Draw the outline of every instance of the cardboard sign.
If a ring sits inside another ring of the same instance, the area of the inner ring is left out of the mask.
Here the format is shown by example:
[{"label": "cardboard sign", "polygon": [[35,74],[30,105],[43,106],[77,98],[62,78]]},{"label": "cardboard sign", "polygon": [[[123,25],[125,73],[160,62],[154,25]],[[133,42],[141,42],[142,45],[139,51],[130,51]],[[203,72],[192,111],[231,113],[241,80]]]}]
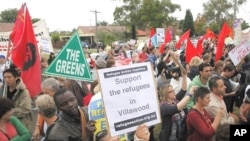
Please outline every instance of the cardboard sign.
[{"label": "cardboard sign", "polygon": [[76,32],[71,38],[64,48],[62,50],[56,57],[53,61],[48,67],[44,74],[47,75],[61,77],[77,80],[85,81],[89,81],[92,82],[92,78],[89,69],[89,65],[86,60],[80,41],[79,36]]},{"label": "cardboard sign", "polygon": [[139,124],[145,123],[148,127],[149,126],[157,124],[161,122],[160,115],[158,99],[153,73],[149,62],[145,62],[147,63],[142,63],[111,68],[98,70],[99,78],[105,110],[106,116],[108,123],[109,129],[112,136],[120,135],[121,134],[130,132],[135,131]]}]

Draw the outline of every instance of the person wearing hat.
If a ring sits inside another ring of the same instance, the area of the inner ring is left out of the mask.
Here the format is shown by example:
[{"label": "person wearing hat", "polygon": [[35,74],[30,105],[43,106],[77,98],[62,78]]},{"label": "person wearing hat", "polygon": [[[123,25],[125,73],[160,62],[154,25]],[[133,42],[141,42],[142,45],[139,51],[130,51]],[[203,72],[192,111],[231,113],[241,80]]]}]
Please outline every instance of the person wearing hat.
[{"label": "person wearing hat", "polygon": [[98,77],[97,72],[97,70],[100,69],[106,68],[107,63],[106,62],[102,57],[98,57],[96,61],[95,60],[95,64],[96,64],[94,68],[93,67],[92,76],[93,80],[97,80],[98,79],[97,75]]}]

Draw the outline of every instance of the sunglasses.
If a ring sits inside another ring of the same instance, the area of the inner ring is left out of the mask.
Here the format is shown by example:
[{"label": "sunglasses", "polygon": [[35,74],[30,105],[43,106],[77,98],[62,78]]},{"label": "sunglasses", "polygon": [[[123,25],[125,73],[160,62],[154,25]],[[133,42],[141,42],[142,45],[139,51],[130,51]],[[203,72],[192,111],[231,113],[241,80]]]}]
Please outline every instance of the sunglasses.
[{"label": "sunglasses", "polygon": [[107,130],[101,130],[103,131],[99,131],[95,136],[96,141],[99,141],[108,134]]}]

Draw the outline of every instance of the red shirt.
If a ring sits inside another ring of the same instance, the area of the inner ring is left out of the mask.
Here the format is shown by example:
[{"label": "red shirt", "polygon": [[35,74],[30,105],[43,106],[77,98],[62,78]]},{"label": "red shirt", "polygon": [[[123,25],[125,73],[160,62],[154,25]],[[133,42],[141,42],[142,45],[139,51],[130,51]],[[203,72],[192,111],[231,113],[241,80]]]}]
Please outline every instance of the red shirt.
[{"label": "red shirt", "polygon": [[[10,141],[8,140],[13,138],[17,135],[17,132],[15,128],[11,123],[7,122],[6,124],[5,122],[6,129],[6,133],[4,134],[1,130],[0,133],[0,141]],[[8,137],[6,137],[7,134]],[[8,138],[9,136],[9,139]]]},{"label": "red shirt", "polygon": [[213,136],[214,136],[215,132],[215,131],[211,125],[212,124],[212,120],[210,116],[208,114],[206,110],[204,108],[204,114],[203,116],[200,112],[192,110],[188,113],[187,121],[187,128],[188,132],[192,133],[193,134],[189,135],[187,141],[211,141]]},{"label": "red shirt", "polygon": [[148,59],[148,54],[143,52],[139,54],[139,62],[143,62]]}]

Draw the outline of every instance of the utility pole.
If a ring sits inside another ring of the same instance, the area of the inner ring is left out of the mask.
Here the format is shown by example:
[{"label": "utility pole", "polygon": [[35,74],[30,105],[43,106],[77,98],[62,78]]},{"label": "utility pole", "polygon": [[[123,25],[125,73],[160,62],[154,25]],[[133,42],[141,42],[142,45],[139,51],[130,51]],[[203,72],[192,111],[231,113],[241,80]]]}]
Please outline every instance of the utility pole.
[{"label": "utility pole", "polygon": [[237,6],[237,2],[239,1],[235,0],[234,1],[234,9],[233,18],[233,22],[235,22],[236,18]]},{"label": "utility pole", "polygon": [[101,13],[96,10],[94,11],[90,11],[95,13],[95,25],[96,23],[95,28],[96,34],[95,35],[95,39],[97,45],[98,39],[98,35],[97,22],[97,13]]}]

